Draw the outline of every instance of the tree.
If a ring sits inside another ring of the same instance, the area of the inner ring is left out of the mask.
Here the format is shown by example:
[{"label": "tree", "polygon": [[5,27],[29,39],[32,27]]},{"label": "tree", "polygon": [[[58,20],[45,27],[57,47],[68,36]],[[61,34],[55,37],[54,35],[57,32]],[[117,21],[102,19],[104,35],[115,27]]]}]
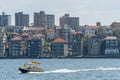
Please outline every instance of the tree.
[{"label": "tree", "polygon": [[50,54],[51,54],[51,46],[49,42],[45,41],[44,46],[42,47],[44,47],[43,51],[45,52],[43,53]]},{"label": "tree", "polygon": [[119,42],[119,46],[120,44],[120,22],[114,22],[111,24],[111,28],[113,32],[113,35],[117,37]]},{"label": "tree", "polygon": [[120,22],[114,22],[111,24],[111,28],[113,32],[114,36],[120,37]]},{"label": "tree", "polygon": [[101,39],[105,38],[107,35],[106,31],[102,29],[104,28],[101,27],[97,29],[99,30],[96,32],[96,36],[97,36]]},{"label": "tree", "polygon": [[84,48],[83,53],[86,54],[88,53],[88,43],[89,35],[88,35],[84,37],[83,38],[83,50]]}]

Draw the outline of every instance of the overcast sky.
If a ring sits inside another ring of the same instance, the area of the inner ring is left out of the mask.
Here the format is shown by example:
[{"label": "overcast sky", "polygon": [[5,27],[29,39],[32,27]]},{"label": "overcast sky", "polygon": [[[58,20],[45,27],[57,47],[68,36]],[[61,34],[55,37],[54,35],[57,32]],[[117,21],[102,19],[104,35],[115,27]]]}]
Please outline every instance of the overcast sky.
[{"label": "overcast sky", "polygon": [[109,25],[113,22],[120,22],[120,0],[0,0],[0,12],[6,12],[6,14],[11,14],[14,21],[14,13],[17,12],[23,11],[23,12],[31,15],[30,20],[31,24],[33,21],[33,14],[34,12],[45,11],[46,14],[55,14],[56,20],[56,25],[59,25],[59,17],[63,16],[65,13],[69,13],[71,17],[72,16],[79,17],[80,19],[80,25],[95,25],[97,21],[99,21],[104,25]]}]

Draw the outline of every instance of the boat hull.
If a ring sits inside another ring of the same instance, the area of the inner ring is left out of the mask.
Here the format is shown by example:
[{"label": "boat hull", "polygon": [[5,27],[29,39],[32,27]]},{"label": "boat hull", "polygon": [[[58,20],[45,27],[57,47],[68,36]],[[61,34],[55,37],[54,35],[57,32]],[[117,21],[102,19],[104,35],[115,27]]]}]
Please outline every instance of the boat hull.
[{"label": "boat hull", "polygon": [[21,68],[18,69],[22,72],[21,73],[35,72],[43,72],[42,68],[41,70],[33,70]]},{"label": "boat hull", "polygon": [[31,71],[24,69],[20,68],[18,69],[22,72],[20,73],[27,73]]}]

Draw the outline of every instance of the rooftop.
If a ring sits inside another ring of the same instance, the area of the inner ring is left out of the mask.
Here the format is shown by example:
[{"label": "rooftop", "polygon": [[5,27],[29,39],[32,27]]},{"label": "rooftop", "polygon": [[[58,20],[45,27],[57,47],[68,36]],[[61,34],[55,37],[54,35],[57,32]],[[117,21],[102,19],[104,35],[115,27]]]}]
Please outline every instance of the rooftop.
[{"label": "rooftop", "polygon": [[97,29],[101,26],[86,26],[85,28],[93,29]]},{"label": "rooftop", "polygon": [[51,42],[64,42],[62,43],[67,42],[65,40],[61,38],[58,38],[53,41]]},{"label": "rooftop", "polygon": [[105,40],[116,40],[118,38],[114,36],[109,36],[104,39]]},{"label": "rooftop", "polygon": [[74,32],[71,34],[82,34],[82,32],[78,31],[80,32]]},{"label": "rooftop", "polygon": [[94,35],[90,35],[89,38],[97,38],[99,36]]},{"label": "rooftop", "polygon": [[44,30],[44,27],[24,27],[23,30]]},{"label": "rooftop", "polygon": [[54,32],[56,30],[52,29],[48,29],[47,32]]},{"label": "rooftop", "polygon": [[13,32],[9,34],[16,35],[20,35],[18,33],[14,32]]},{"label": "rooftop", "polygon": [[16,41],[23,40],[19,37],[17,36],[11,39],[12,41]]},{"label": "rooftop", "polygon": [[29,34],[27,33],[23,33],[22,36],[29,36]]},{"label": "rooftop", "polygon": [[42,38],[40,37],[45,37],[43,34],[40,33],[38,34],[33,35],[36,37]]}]

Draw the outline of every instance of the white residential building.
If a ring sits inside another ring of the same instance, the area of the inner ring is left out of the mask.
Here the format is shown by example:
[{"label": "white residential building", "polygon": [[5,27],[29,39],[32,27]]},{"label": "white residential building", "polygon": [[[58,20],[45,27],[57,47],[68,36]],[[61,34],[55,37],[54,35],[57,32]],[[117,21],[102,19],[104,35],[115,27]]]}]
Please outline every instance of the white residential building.
[{"label": "white residential building", "polygon": [[85,29],[85,36],[90,35],[95,35],[97,31],[97,29],[101,26],[86,26]]},{"label": "white residential building", "polygon": [[105,38],[104,41],[104,48],[105,50],[104,49],[105,55],[119,55],[119,47],[117,37],[113,36],[109,36]]}]

